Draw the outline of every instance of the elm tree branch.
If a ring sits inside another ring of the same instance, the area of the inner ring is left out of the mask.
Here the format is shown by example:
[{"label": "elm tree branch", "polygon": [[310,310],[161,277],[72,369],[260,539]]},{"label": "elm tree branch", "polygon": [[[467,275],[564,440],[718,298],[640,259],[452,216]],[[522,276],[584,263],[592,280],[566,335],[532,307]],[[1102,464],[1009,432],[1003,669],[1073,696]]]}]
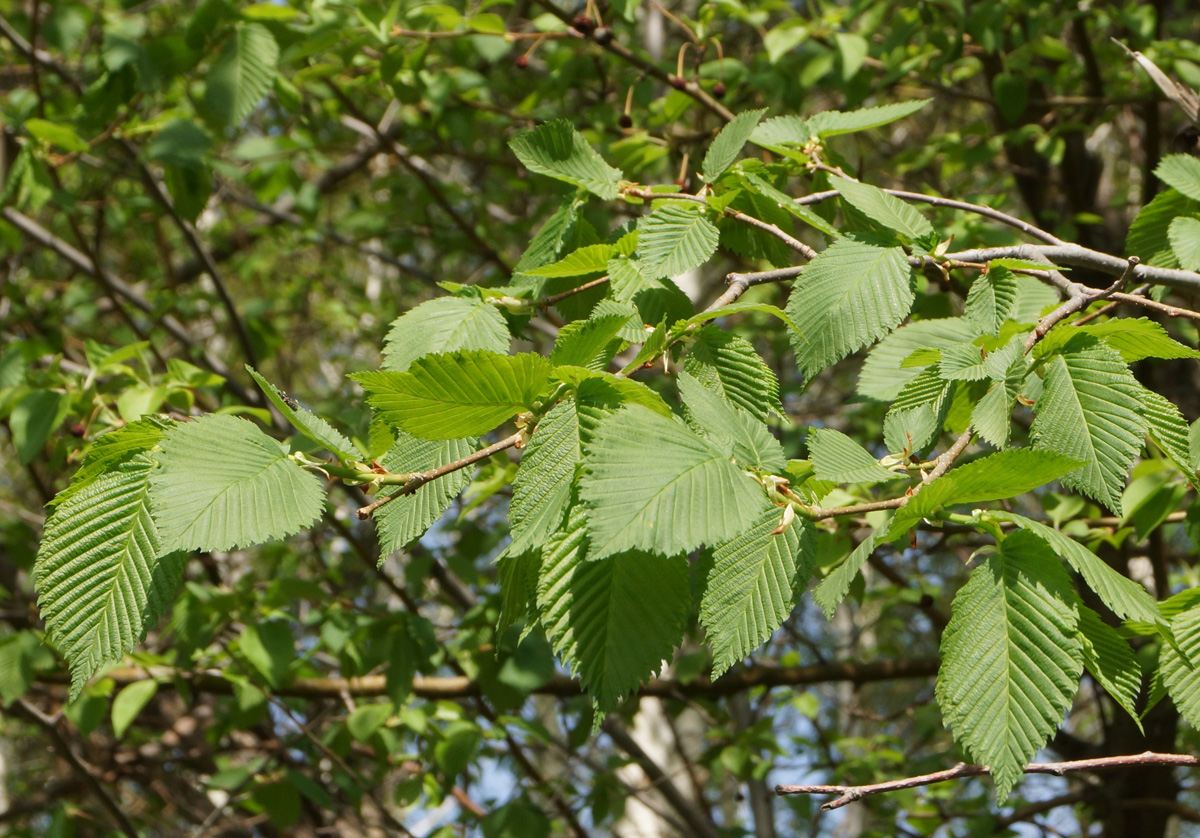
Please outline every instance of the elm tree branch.
[{"label": "elm tree branch", "polygon": [[518,431],[510,436],[453,462],[412,476],[394,493],[357,510],[355,515],[361,520],[366,520],[376,511],[398,497],[412,494],[423,486],[445,475],[469,466],[488,458],[494,454],[522,444],[525,435],[525,431]]},{"label": "elm tree branch", "polygon": [[[837,794],[837,798],[822,804],[821,810],[833,810],[872,795],[934,784],[951,780],[981,776],[990,773],[990,767],[960,763],[952,768],[937,772],[874,784],[858,786],[824,785],[777,785],[775,791],[779,795],[800,794]],[[1024,769],[1025,773],[1047,774],[1062,776],[1072,772],[1106,770],[1146,765],[1171,765],[1187,767],[1200,767],[1200,758],[1189,755],[1156,753],[1148,751],[1140,754],[1050,763],[1031,763]]]}]

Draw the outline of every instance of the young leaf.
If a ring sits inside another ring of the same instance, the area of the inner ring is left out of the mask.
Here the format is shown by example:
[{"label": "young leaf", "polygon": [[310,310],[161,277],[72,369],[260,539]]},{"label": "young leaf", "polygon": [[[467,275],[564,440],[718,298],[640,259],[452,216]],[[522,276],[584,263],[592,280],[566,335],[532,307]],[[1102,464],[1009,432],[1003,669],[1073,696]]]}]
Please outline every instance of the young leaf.
[{"label": "young leaf", "polygon": [[818,585],[813,594],[814,601],[821,607],[828,619],[832,620],[834,613],[848,592],[852,583],[868,560],[878,542],[875,532],[871,532],[828,577]]},{"label": "young leaf", "polygon": [[1098,347],[1052,357],[1048,363],[1043,394],[1035,406],[1037,414],[1032,430],[1035,449],[1055,451],[1086,464],[1082,468],[1062,477],[1064,486],[1080,491],[1100,502],[1119,515],[1121,511],[1120,497],[1125,480],[1145,433],[1146,425],[1139,411],[1139,386],[1120,357],[1110,349]]},{"label": "young leaf", "polygon": [[795,327],[791,320],[784,311],[775,306],[763,303],[743,302],[737,302],[711,310],[704,311],[674,325],[672,330],[676,333],[681,333],[684,328],[734,314],[746,311],[754,311],[771,315],[790,327],[794,329]]},{"label": "young leaf", "polygon": [[1174,154],[1163,157],[1154,173],[1163,183],[1177,190],[1184,195],[1195,200],[1200,200],[1200,161],[1190,155],[1180,154]]},{"label": "young leaf", "polygon": [[609,166],[574,127],[566,119],[555,119],[532,130],[520,133],[510,141],[509,146],[522,164],[531,171],[542,174],[585,188],[601,199],[612,200],[618,197],[617,184],[623,177],[622,172]]},{"label": "young leaf", "polygon": [[578,195],[572,195],[564,201],[550,218],[539,228],[514,268],[514,273],[521,273],[554,261],[564,241],[574,228],[579,218],[579,208],[585,203]]},{"label": "young leaf", "polygon": [[721,176],[737,158],[745,144],[766,112],[766,108],[741,113],[723,127],[709,148],[701,168],[702,175],[707,182],[711,183]]},{"label": "young leaf", "polygon": [[914,300],[910,270],[903,251],[898,248],[883,249],[841,238],[811,261],[793,287],[786,309],[799,330],[790,333],[798,364],[807,382],[824,368],[885,335],[907,316]]},{"label": "young leaf", "polygon": [[483,350],[505,354],[509,350],[510,336],[503,316],[495,306],[480,299],[448,296],[426,301],[405,313],[392,323],[385,342],[383,369],[398,372],[406,372],[413,361],[428,354],[453,352],[459,350]]},{"label": "young leaf", "polygon": [[639,222],[638,250],[640,269],[648,277],[671,277],[679,275],[706,262],[716,250],[720,234],[714,224],[707,218],[699,205],[671,203],[658,208]]},{"label": "young leaf", "polygon": [[510,356],[484,351],[459,351],[426,356],[413,362],[408,372],[366,372],[350,375],[368,392],[368,401],[384,420],[413,435],[428,439],[450,439],[481,435],[521,412],[528,411],[549,386],[550,363],[542,356],[529,353]]},{"label": "young leaf", "polygon": [[879,461],[849,436],[835,430],[810,428],[808,435],[808,443],[810,458],[816,470],[816,479],[839,483],[876,483],[905,478],[906,474],[892,472],[880,465]]},{"label": "young leaf", "polygon": [[822,138],[869,129],[882,126],[915,113],[930,103],[933,99],[924,99],[864,108],[849,112],[827,111],[819,113],[808,120],[808,129],[814,134]]},{"label": "young leaf", "polygon": [[987,271],[978,277],[972,284],[967,297],[965,315],[968,321],[982,334],[997,335],[1000,328],[1008,318],[1017,300],[1018,286],[1014,275],[1003,267],[990,267]]},{"label": "young leaf", "polygon": [[[380,546],[380,563],[425,533],[444,513],[470,482],[472,469],[460,469],[423,486],[411,494],[396,498],[376,511],[374,517],[377,523]],[[474,440],[428,441],[400,432],[395,443],[380,459],[380,464],[390,472],[403,474],[424,472],[456,461],[471,453],[476,447]],[[398,491],[400,487],[390,486],[379,492],[379,497],[386,497]]]},{"label": "young leaf", "polygon": [[908,384],[922,372],[919,368],[903,368],[902,363],[917,350],[932,349],[939,350],[954,344],[972,340],[976,335],[966,318],[943,318],[908,323],[891,333],[872,349],[863,366],[857,387],[858,393],[867,398],[888,402],[893,401]]},{"label": "young leaf", "polygon": [[[1011,420],[1013,404],[1019,393],[1027,372],[1028,366],[1024,356],[1017,352],[1004,371],[1002,379],[997,380],[975,407],[971,417],[971,424],[982,438],[994,447],[1000,449],[1007,445],[1011,428]],[[993,356],[1001,354],[997,352]]]},{"label": "young leaf", "polygon": [[940,374],[944,379],[951,380],[976,381],[989,377],[987,369],[985,365],[986,355],[982,348],[972,342],[963,342],[946,347],[941,350]]},{"label": "young leaf", "polygon": [[617,252],[615,246],[608,244],[595,244],[581,247],[571,252],[559,261],[525,271],[528,275],[549,278],[578,277],[593,274],[606,273],[607,263]]},{"label": "young leaf", "polygon": [[1078,686],[1084,657],[1078,632],[1077,597],[1066,574],[1046,543],[1030,533],[1019,531],[1004,538],[999,551],[976,569],[954,599],[951,619],[942,638],[942,663],[935,692],[947,724],[975,761],[991,766],[999,798],[1004,801],[1022,776],[1024,767],[1060,724]]},{"label": "young leaf", "polygon": [[988,514],[996,520],[1008,520],[1040,537],[1081,576],[1090,589],[1095,592],[1109,609],[1122,619],[1139,621],[1153,624],[1162,621],[1157,603],[1142,586],[1115,570],[1088,549],[1067,535],[1044,524],[1014,513],[996,511]]},{"label": "young leaf", "polygon": [[719,448],[695,435],[681,423],[663,417],[635,404],[603,419],[586,447],[585,468],[579,494],[589,510],[588,523],[594,559],[626,550],[644,550],[672,556],[706,544],[719,544],[739,534],[754,520],[766,502],[761,488],[727,458]]},{"label": "young leaf", "polygon": [[947,398],[951,385],[941,377],[940,368],[936,366],[926,370],[907,385],[897,397],[885,417],[884,428],[885,442],[891,452],[907,451],[912,452],[923,450],[934,440],[941,429],[949,403]]},{"label": "young leaf", "polygon": [[291,425],[309,439],[333,453],[343,461],[358,460],[359,456],[353,444],[343,435],[322,418],[314,413],[285,398],[281,391],[247,364],[246,369],[271,402]]},{"label": "young leaf", "polygon": [[689,423],[701,435],[709,438],[728,451],[741,463],[766,471],[780,473],[786,468],[786,462],[781,445],[764,424],[747,412],[724,399],[685,370],[679,377],[680,393],[687,409]]},{"label": "young leaf", "polygon": [[815,212],[804,205],[797,203],[795,199],[773,186],[765,179],[758,174],[751,173],[744,175],[744,181],[752,187],[757,193],[774,202],[781,208],[810,226],[831,238],[835,238],[841,235],[840,231]]},{"label": "young leaf", "polygon": [[[608,267],[613,298],[619,302],[633,302],[642,322],[648,324],[657,324],[666,321],[669,325],[694,315],[694,307],[687,295],[671,280],[647,275],[642,270],[637,259],[615,259],[609,261]],[[594,313],[600,313],[602,304],[609,301],[602,300]],[[628,341],[635,344],[639,339],[632,337]]]},{"label": "young leaf", "polygon": [[136,455],[152,448],[161,440],[166,430],[173,426],[173,421],[161,416],[148,415],[119,429],[108,432],[97,438],[84,456],[81,466],[75,473],[69,486],[54,497],[48,506],[55,507],[98,479],[114,470],[118,465],[131,459]]},{"label": "young leaf", "polygon": [[571,498],[571,489],[581,457],[578,416],[575,401],[567,400],[557,405],[540,420],[526,447],[514,482],[508,517],[513,538],[512,553],[519,554],[540,543],[560,527]]},{"label": "young leaf", "polygon": [[717,549],[700,606],[700,621],[705,626],[708,641],[713,651],[713,680],[763,644],[787,619],[803,591],[815,565],[816,545],[815,526],[809,521],[797,518],[779,532],[782,518],[780,508],[766,509],[750,529]]},{"label": "young leaf", "polygon": [[686,560],[676,555],[668,558],[642,553],[624,553],[595,561],[588,551],[586,516],[581,506],[574,508],[563,530],[544,547],[537,586],[537,603],[542,624],[561,660],[575,673],[603,712],[614,708],[619,700],[660,669],[680,642],[692,600]]},{"label": "young leaf", "polygon": [[161,466],[152,477],[150,494],[154,517],[165,550],[226,550],[280,539],[314,523],[323,509],[326,494],[318,477],[288,457],[280,444],[243,419],[221,414],[210,414],[168,430],[155,457]]},{"label": "young leaf", "polygon": [[204,109],[221,127],[230,127],[241,123],[259,104],[274,81],[279,52],[278,46],[269,29],[260,24],[248,23],[238,26],[208,75],[204,98]]},{"label": "young leaf", "polygon": [[1145,318],[1118,318],[1102,323],[1092,324],[1079,328],[1080,332],[1098,337],[1118,352],[1127,363],[1150,358],[1173,359],[1200,358],[1200,351],[1192,349],[1172,339],[1161,325]]},{"label": "young leaf", "polygon": [[[625,315],[615,313],[611,314],[594,314],[590,319],[568,323],[560,330],[550,357],[551,364],[585,367],[598,372],[604,370],[622,345],[621,336],[629,318]],[[645,340],[644,331],[636,340]]]},{"label": "young leaf", "polygon": [[929,221],[916,209],[903,201],[872,185],[840,177],[833,177],[832,183],[844,200],[872,220],[911,241],[932,234],[933,228]]},{"label": "young leaf", "polygon": [[77,697],[85,681],[100,669],[120,662],[171,604],[182,574],[183,562],[179,555],[166,555],[150,511],[149,480],[154,464],[145,455],[139,455],[111,468],[106,475],[88,484],[60,504],[47,520],[33,571],[40,610],[50,639],[64,655],[71,670],[71,699]]},{"label": "young leaf", "polygon": [[130,683],[119,692],[113,701],[111,716],[114,735],[119,739],[123,737],[126,731],[141,711],[157,692],[158,683],[151,679]]},{"label": "young leaf", "polygon": [[761,421],[765,421],[770,413],[780,411],[778,379],[752,345],[742,337],[733,335],[712,324],[701,328],[696,334],[696,340],[684,361],[684,370],[698,379],[705,385]]},{"label": "young leaf", "polygon": [[1137,707],[1137,699],[1141,691],[1142,672],[1136,657],[1128,642],[1112,627],[1104,623],[1096,612],[1080,604],[1079,609],[1079,627],[1081,634],[1084,663],[1087,670],[1121,707],[1128,713],[1141,731],[1141,722]]}]

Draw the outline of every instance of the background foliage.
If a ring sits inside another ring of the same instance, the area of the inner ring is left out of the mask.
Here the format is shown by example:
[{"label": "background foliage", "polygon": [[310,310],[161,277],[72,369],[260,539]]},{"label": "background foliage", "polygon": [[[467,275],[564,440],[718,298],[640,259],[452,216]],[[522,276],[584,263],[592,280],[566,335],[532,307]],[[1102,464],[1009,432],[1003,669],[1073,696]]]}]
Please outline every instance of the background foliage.
[{"label": "background foliage", "polygon": [[[525,3],[0,3],[2,332],[0,410],[7,436],[0,480],[0,694],[4,707],[5,826],[13,834],[590,834],[989,833],[1027,823],[1079,833],[1159,835],[1199,816],[1193,790],[1168,766],[1020,781],[1023,761],[1193,750],[1195,720],[1195,433],[1195,283],[1181,280],[1149,293],[1184,312],[1121,308],[1021,346],[1060,294],[1026,277],[1019,253],[979,271],[910,270],[908,257],[1031,241],[993,217],[901,201],[874,186],[943,196],[1015,214],[1065,242],[1165,269],[1197,270],[1195,133],[1112,37],[1200,88],[1196,22],[1188,4],[860,3]],[[976,779],[877,796],[831,814],[818,798],[772,796],[774,782],[868,783],[946,768],[963,758],[994,764],[999,785]],[[372,475],[425,472],[510,438],[515,414],[539,419],[519,458],[510,445],[358,520],[353,511],[374,499],[307,466],[371,487]],[[916,476],[883,454],[944,452],[970,423],[981,441],[902,509],[802,515],[900,497]],[[688,320],[726,292],[725,274],[806,265],[802,280],[755,284],[715,324]],[[731,457],[754,472],[791,477],[800,511],[788,524]],[[626,182],[713,196],[707,202],[651,201]],[[1006,708],[1029,725],[989,714],[987,684],[1014,683]],[[1085,262],[1067,276],[1098,291],[1116,277]],[[619,504],[641,493],[662,505],[643,519]],[[787,198],[834,189],[841,198],[795,204]],[[670,665],[623,704],[617,704],[665,658]],[[669,278],[695,267],[690,299]],[[948,510],[989,504],[987,520]]]}]

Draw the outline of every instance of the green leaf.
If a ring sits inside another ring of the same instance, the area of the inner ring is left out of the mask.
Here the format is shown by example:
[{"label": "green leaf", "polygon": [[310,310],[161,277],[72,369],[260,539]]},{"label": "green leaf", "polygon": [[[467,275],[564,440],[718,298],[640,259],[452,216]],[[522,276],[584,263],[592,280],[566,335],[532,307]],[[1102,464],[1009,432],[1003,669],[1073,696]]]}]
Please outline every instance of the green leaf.
[{"label": "green leaf", "polygon": [[343,461],[359,460],[359,456],[353,444],[342,434],[321,417],[303,407],[288,397],[250,366],[246,364],[246,369],[271,402],[291,425],[309,439],[338,456]]},{"label": "green leaf", "polygon": [[947,380],[977,381],[989,377],[985,362],[988,354],[979,346],[971,342],[965,342],[946,347],[941,350],[940,375]]},{"label": "green leaf", "polygon": [[689,423],[697,432],[713,441],[743,464],[770,472],[782,472],[786,467],[786,459],[781,445],[764,424],[747,411],[731,403],[703,384],[699,379],[684,371],[679,376],[680,393],[687,409]]},{"label": "green leaf", "polygon": [[1079,605],[1079,627],[1081,634],[1084,665],[1089,673],[1130,716],[1141,731],[1141,722],[1137,709],[1137,699],[1141,691],[1142,675],[1141,668],[1129,644],[1116,630],[1104,623],[1096,612],[1085,606]]},{"label": "green leaf", "polygon": [[1200,609],[1192,608],[1177,615],[1171,621],[1171,632],[1176,640],[1176,644],[1165,643],[1161,646],[1159,664],[1163,682],[1176,707],[1187,722],[1194,727],[1200,727],[1200,668],[1195,667],[1200,658]]},{"label": "green leaf", "polygon": [[[470,482],[472,469],[459,469],[422,486],[409,495],[398,497],[376,510],[373,517],[377,522],[381,564],[394,552],[403,548],[422,535],[440,518]],[[471,439],[436,441],[422,439],[400,432],[395,443],[380,459],[380,464],[390,472],[400,474],[425,472],[458,460],[473,452],[477,444]],[[389,486],[378,493],[380,498],[387,497],[400,490],[399,486]]]},{"label": "green leaf", "polygon": [[1052,357],[1047,364],[1044,391],[1035,406],[1037,415],[1032,428],[1035,449],[1055,451],[1087,464],[1078,470],[1062,477],[1063,486],[1080,491],[1098,501],[1117,514],[1121,512],[1120,497],[1127,475],[1145,434],[1146,424],[1140,413],[1139,386],[1120,357],[1110,349],[1099,347]]},{"label": "green leaf", "polygon": [[295,657],[295,640],[287,624],[278,620],[246,625],[239,636],[238,647],[247,660],[272,688],[278,688],[284,684],[292,662]]},{"label": "green leaf", "polygon": [[[1028,366],[1023,354],[1019,350],[1012,353],[1012,359],[1004,369],[1002,378],[995,383],[978,403],[972,412],[971,423],[980,436],[995,448],[1003,448],[1008,444],[1013,404],[1019,394],[1027,372]],[[1001,351],[989,355],[989,360],[1001,355]]]},{"label": "green leaf", "polygon": [[777,206],[803,222],[831,238],[839,237],[841,233],[827,221],[815,212],[804,205],[797,203],[795,199],[773,186],[765,178],[753,173],[743,175],[744,182],[766,199],[774,202]]},{"label": "green leaf", "polygon": [[794,285],[788,300],[787,311],[799,330],[790,333],[798,364],[807,382],[826,367],[882,337],[906,317],[914,300],[910,269],[903,251],[898,248],[883,249],[841,238],[811,261]]},{"label": "green leaf", "polygon": [[169,608],[184,567],[179,556],[166,556],[150,510],[149,479],[154,463],[140,455],[120,464],[61,503],[48,518],[33,570],[40,610],[50,639],[62,652],[72,671],[71,699],[77,697],[85,681],[101,668],[115,664],[143,638],[146,628]]},{"label": "green leaf", "polygon": [[487,351],[457,351],[452,353],[429,355],[414,361],[407,372],[367,372],[350,375],[368,392],[368,401],[384,420],[413,435],[428,439],[451,439],[482,435],[518,414],[531,409],[536,401],[549,387],[550,363],[542,356],[530,353],[509,356]]},{"label": "green leaf", "polygon": [[[559,332],[549,361],[554,365],[580,366],[599,372],[605,370],[620,347],[624,345],[622,337],[628,319],[627,315],[615,314],[594,314],[589,320],[569,322]],[[645,340],[644,332],[636,339]]]},{"label": "green leaf", "polygon": [[271,87],[275,77],[279,48],[269,29],[260,24],[248,23],[237,27],[220,56],[209,71],[204,98],[204,109],[221,127],[230,127],[241,123],[258,105]]},{"label": "green leaf", "polygon": [[663,417],[636,404],[623,409],[601,421],[586,448],[585,467],[579,494],[589,510],[588,523],[594,559],[626,550],[643,550],[672,556],[706,544],[713,545],[730,540],[750,525],[766,502],[761,488],[734,465],[719,448],[695,435],[681,423]]},{"label": "green leaf", "polygon": [[889,532],[890,539],[897,537],[941,507],[985,502],[1012,498],[1040,487],[1077,468],[1080,461],[1051,452],[1028,449],[1008,449],[982,458],[954,469],[939,479],[928,484],[897,512]]},{"label": "green leaf", "polygon": [[1082,576],[1089,588],[1097,594],[1107,607],[1122,619],[1153,623],[1159,623],[1161,619],[1157,603],[1142,586],[1115,570],[1092,552],[1069,536],[1044,524],[1014,513],[996,511],[988,513],[993,519],[1010,521],[1040,537],[1048,543],[1054,551]]},{"label": "green leaf", "polygon": [[1200,270],[1200,219],[1188,217],[1180,217],[1173,220],[1168,229],[1168,237],[1180,267],[1185,270],[1194,271]]},{"label": "green leaf", "polygon": [[908,323],[891,333],[872,349],[863,366],[857,387],[858,393],[867,398],[888,402],[893,401],[908,384],[921,373],[920,369],[902,367],[903,362],[916,350],[935,349],[939,350],[954,344],[972,340],[976,335],[966,318],[942,318]]},{"label": "green leaf", "polygon": [[745,532],[715,550],[714,559],[700,604],[700,621],[705,627],[708,641],[713,651],[713,668],[711,676],[714,680],[769,639],[790,615],[812,574],[816,552],[816,531],[811,521],[796,519],[781,528],[781,509],[770,508]]},{"label": "green leaf", "polygon": [[117,429],[106,433],[96,439],[84,456],[81,466],[73,476],[71,484],[51,501],[50,506],[57,506],[119,465],[138,454],[154,447],[162,438],[166,429],[170,428],[174,423],[164,417],[150,415]]},{"label": "green leaf", "polygon": [[601,199],[612,200],[618,197],[617,183],[623,178],[622,172],[609,166],[566,119],[556,119],[518,135],[510,141],[509,146],[522,164],[531,171],[585,188]]},{"label": "green leaf", "polygon": [[934,233],[932,225],[918,210],[901,200],[872,185],[840,177],[832,177],[832,184],[846,202],[875,222],[911,241]]},{"label": "green leaf", "polygon": [[1200,210],[1200,202],[1189,197],[1174,189],[1168,189],[1155,196],[1153,200],[1140,210],[1131,225],[1126,240],[1124,250],[1126,254],[1139,256],[1142,263],[1161,267],[1178,268],[1179,264],[1169,239],[1169,228],[1173,220],[1180,216],[1193,214]]},{"label": "green leaf", "polygon": [[1024,112],[1028,103],[1029,92],[1028,87],[1028,81],[1023,77],[1013,73],[1002,72],[995,75],[992,79],[992,90],[997,108],[1008,123],[1015,126]]},{"label": "green leaf", "polygon": [[924,99],[864,108],[849,112],[829,111],[819,113],[808,119],[808,129],[814,134],[823,138],[860,131],[885,125],[915,113],[930,103],[933,99]]},{"label": "green leaf", "polygon": [[997,335],[1001,326],[1006,322],[1016,303],[1018,291],[1017,279],[1010,271],[1001,267],[990,267],[987,271],[980,275],[972,284],[967,297],[965,316],[972,326],[982,334]]},{"label": "green leaf", "polygon": [[679,555],[667,558],[641,553],[625,553],[594,561],[588,553],[586,515],[580,506],[571,511],[566,527],[544,547],[537,588],[537,602],[542,623],[560,659],[575,673],[603,712],[614,708],[621,698],[658,671],[680,642],[692,602],[687,562]]},{"label": "green leaf", "polygon": [[863,36],[853,33],[835,32],[835,41],[842,63],[842,77],[844,81],[850,81],[858,72],[861,68],[864,60],[869,54],[869,44]]},{"label": "green leaf", "polygon": [[580,440],[585,444],[601,421],[623,407],[632,404],[640,405],[670,419],[674,414],[661,396],[642,383],[608,373],[598,373],[576,367],[560,367],[555,370],[555,376],[575,388],[576,407],[579,418]]},{"label": "green leaf", "polygon": [[1200,351],[1192,349],[1172,339],[1162,325],[1144,318],[1120,318],[1101,323],[1087,325],[1079,328],[1079,332],[1100,338],[1119,353],[1127,363],[1150,358],[1173,359],[1200,358]]},{"label": "green leaf", "polygon": [[149,701],[154,697],[158,688],[157,682],[151,679],[147,679],[129,684],[120,691],[113,700],[111,716],[114,735],[118,739],[122,738],[129,727]]},{"label": "green leaf", "polygon": [[736,302],[726,306],[701,312],[683,321],[676,323],[673,327],[673,333],[680,334],[687,327],[746,311],[754,311],[771,315],[794,329],[795,327],[791,320],[784,311],[775,306],[763,303],[745,302]]},{"label": "green leaf", "polygon": [[22,465],[28,465],[41,454],[50,435],[64,418],[62,409],[65,405],[65,394],[56,391],[39,389],[27,393],[12,407],[8,420],[13,445],[16,449],[18,462]]},{"label": "green leaf", "polygon": [[514,267],[514,272],[518,273],[550,263],[554,261],[564,241],[574,228],[579,218],[579,209],[584,202],[577,196],[572,195],[564,201],[550,218],[539,228],[518,262]]},{"label": "green leaf", "polygon": [[528,275],[549,278],[575,277],[606,273],[608,261],[616,255],[617,249],[611,244],[594,244],[581,247],[569,253],[559,261],[525,271]]},{"label": "green leaf", "polygon": [[142,153],[146,159],[182,169],[199,169],[205,167],[212,144],[211,138],[201,125],[191,119],[177,118],[166,123],[145,146]]},{"label": "green leaf", "polygon": [[851,585],[869,559],[878,542],[875,532],[872,532],[853,550],[845,560],[816,587],[813,594],[814,600],[823,611],[828,619],[832,620],[834,613],[847,594]]},{"label": "green leaf", "polygon": [[41,118],[31,118],[24,121],[24,128],[36,139],[49,144],[54,144],[69,152],[87,152],[90,148],[89,144],[79,136],[71,125],[51,122]]},{"label": "green leaf", "polygon": [[705,215],[702,207],[695,204],[670,203],[660,207],[640,220],[638,246],[639,264],[642,272],[651,277],[671,277],[679,275],[706,262],[716,250],[719,239],[719,230]]},{"label": "green leaf", "polygon": [[925,371],[910,382],[897,397],[885,417],[884,428],[885,441],[889,451],[895,453],[906,451],[910,454],[922,450],[935,440],[942,427],[949,404],[947,396],[950,392],[951,384],[943,379],[937,366]]},{"label": "green leaf", "polygon": [[810,458],[816,470],[816,479],[838,483],[876,483],[905,478],[906,474],[892,472],[880,465],[878,460],[850,437],[836,430],[809,428],[808,443]]},{"label": "green leaf", "polygon": [[510,343],[510,335],[503,316],[495,306],[477,298],[441,297],[420,304],[395,320],[389,330],[385,343],[383,369],[405,373],[416,359],[435,353],[446,353],[461,350],[481,350],[506,354]]},{"label": "green leaf", "polygon": [[770,148],[789,145],[803,145],[815,134],[810,129],[807,122],[798,116],[790,115],[771,118],[757,126],[751,135],[750,141],[763,147]]},{"label": "green leaf", "polygon": [[1076,690],[1084,659],[1078,630],[1077,597],[1065,572],[1045,542],[1020,530],[1004,538],[999,551],[976,569],[954,599],[951,619],[941,640],[942,663],[935,692],[947,724],[975,761],[991,767],[999,799],[1004,801],[1022,776],[1024,767],[1059,726]]},{"label": "green leaf", "polygon": [[347,716],[346,723],[347,730],[356,742],[366,742],[383,726],[394,711],[394,707],[390,701],[364,704],[358,706]]},{"label": "green leaf", "polygon": [[738,115],[724,126],[710,145],[701,168],[703,178],[711,183],[721,176],[735,161],[746,143],[766,112],[766,108],[744,112]]},{"label": "green leaf", "polygon": [[696,334],[696,340],[684,361],[683,369],[717,393],[748,412],[760,421],[765,421],[771,412],[781,412],[778,380],[775,374],[747,340],[729,333],[714,325],[700,327]]},{"label": "green leaf", "polygon": [[1140,395],[1141,401],[1141,412],[1147,423],[1149,434],[1163,450],[1180,468],[1187,475],[1192,476],[1197,469],[1191,453],[1189,429],[1178,407],[1159,393],[1142,386]]},{"label": "green leaf", "polygon": [[165,434],[156,457],[160,466],[151,479],[151,497],[154,519],[166,550],[226,550],[277,540],[314,524],[324,508],[325,492],[320,480],[287,456],[281,445],[245,420],[226,415],[212,414],[173,427]]},{"label": "green leaf", "polygon": [[1194,200],[1200,200],[1200,160],[1185,154],[1173,154],[1163,157],[1154,173],[1163,183],[1177,190],[1184,195]]},{"label": "green leaf", "polygon": [[539,544],[560,527],[571,500],[571,491],[582,456],[579,437],[579,420],[575,402],[568,400],[557,405],[539,421],[527,444],[514,482],[508,517],[513,538],[512,553],[518,554]]}]

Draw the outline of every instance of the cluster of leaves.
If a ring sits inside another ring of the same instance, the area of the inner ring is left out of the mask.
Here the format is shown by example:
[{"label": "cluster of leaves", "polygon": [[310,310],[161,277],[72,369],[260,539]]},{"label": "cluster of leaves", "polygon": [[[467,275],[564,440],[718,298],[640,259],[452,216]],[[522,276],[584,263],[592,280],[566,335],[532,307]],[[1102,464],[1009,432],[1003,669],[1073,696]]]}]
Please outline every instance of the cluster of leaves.
[{"label": "cluster of leaves", "polygon": [[[948,245],[926,216],[887,192],[827,165],[811,179],[839,196],[812,209],[787,195],[787,182],[835,155],[823,145],[832,136],[870,129],[912,115],[925,101],[796,118],[744,112],[716,135],[701,166],[705,186],[696,196],[629,184],[565,121],[550,122],[514,138],[511,148],[526,168],[575,187],[530,243],[506,286],[458,286],[399,317],[389,331],[382,370],[354,374],[373,410],[368,438],[354,441],[250,371],[279,413],[333,461],[290,450],[242,419],[216,414],[185,422],[149,416],[97,440],[69,488],[56,498],[34,572],[49,635],[71,665],[75,693],[95,671],[120,660],[172,601],[187,550],[225,550],[278,539],[314,524],[326,500],[319,471],[381,494],[374,511],[384,557],[424,534],[466,487],[481,438],[514,421],[513,443],[525,451],[511,479],[510,544],[498,560],[504,599],[501,626],[539,627],[605,712],[674,655],[696,607],[713,651],[713,678],[754,652],[788,617],[816,571],[819,522],[856,511],[821,507],[884,487],[896,502],[815,590],[816,600],[829,614],[841,603],[875,546],[904,539],[924,520],[962,523],[996,539],[959,593],[944,638],[937,696],[946,722],[973,758],[991,766],[1003,797],[1060,722],[1085,668],[1135,718],[1143,673],[1129,645],[1073,588],[1068,566],[1125,626],[1124,632],[1162,640],[1154,699],[1169,693],[1190,722],[1200,722],[1189,649],[1199,641],[1187,603],[1161,605],[1071,537],[1032,518],[976,505],[1007,500],[1057,481],[1147,531],[1161,524],[1200,465],[1200,436],[1171,402],[1138,383],[1128,364],[1148,358],[1200,358],[1148,319],[1114,318],[1071,327],[1053,320],[1056,292],[1031,277],[1054,266],[1016,259],[994,259],[971,285],[963,315],[906,321],[926,282],[917,269],[944,256]],[[858,395],[887,405],[880,458],[836,429],[810,428],[807,459],[789,459],[769,425],[784,416],[776,376],[751,343],[712,322],[752,310],[783,324],[805,380],[868,347]],[[785,308],[740,301],[698,313],[670,278],[708,262],[719,246],[781,268],[805,250],[788,233],[796,220],[825,237],[827,246],[800,271]],[[1159,169],[1173,189],[1143,211],[1130,241],[1166,241],[1150,261],[1195,268],[1195,202],[1200,199],[1200,163],[1175,156]],[[994,449],[927,482],[923,459],[944,437],[971,433]],[[535,311],[552,304],[566,320],[549,356],[508,351]],[[650,202],[648,214],[603,235],[581,211],[588,197]],[[1125,484],[1148,435],[1166,456],[1136,492]],[[1033,406],[1030,447],[1009,448],[1016,406]],[[738,158],[747,141],[771,152],[774,163]]]}]

